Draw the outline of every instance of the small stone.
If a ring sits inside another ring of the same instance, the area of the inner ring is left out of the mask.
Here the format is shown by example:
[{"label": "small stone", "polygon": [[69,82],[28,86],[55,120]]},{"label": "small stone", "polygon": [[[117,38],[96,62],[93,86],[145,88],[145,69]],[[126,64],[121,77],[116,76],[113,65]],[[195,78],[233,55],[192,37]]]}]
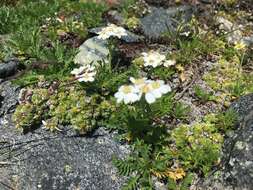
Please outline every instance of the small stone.
[{"label": "small stone", "polygon": [[248,46],[249,46],[253,45],[253,35],[251,36],[249,36],[242,38],[242,42],[246,44]]},{"label": "small stone", "polygon": [[242,34],[240,30],[240,27],[233,23],[223,17],[217,17],[217,20],[216,21],[219,26],[219,29],[224,31],[228,34],[226,36],[228,42],[230,43],[234,43],[239,42],[242,38]]},{"label": "small stone", "polygon": [[85,41],[79,48],[79,52],[74,59],[74,62],[77,64],[84,65],[88,65],[92,63],[96,63],[99,61],[109,62],[108,61],[109,50],[107,46],[107,41],[101,40],[96,37],[94,37]]},{"label": "small stone", "polygon": [[18,70],[18,65],[20,64],[16,61],[14,60],[10,60],[12,61],[9,61],[5,63],[0,63],[0,78],[4,79],[5,78],[15,74]]},{"label": "small stone", "polygon": [[107,12],[107,17],[110,22],[120,26],[121,25],[123,25],[124,21],[124,20],[123,16],[117,11],[115,10],[111,10]]}]

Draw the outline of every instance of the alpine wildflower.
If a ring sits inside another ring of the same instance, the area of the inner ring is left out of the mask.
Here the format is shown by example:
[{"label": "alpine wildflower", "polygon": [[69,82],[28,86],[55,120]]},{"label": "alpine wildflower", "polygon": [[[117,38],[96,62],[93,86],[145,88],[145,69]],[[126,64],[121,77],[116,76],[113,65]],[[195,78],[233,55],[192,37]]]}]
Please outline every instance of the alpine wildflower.
[{"label": "alpine wildflower", "polygon": [[126,36],[127,34],[126,30],[122,27],[120,27],[114,24],[109,24],[109,25],[101,30],[98,34],[99,34],[98,39],[100,39],[105,40],[111,37],[112,36],[116,37],[120,39],[122,36]]},{"label": "alpine wildflower", "polygon": [[80,82],[92,82],[96,79],[95,78],[96,73],[95,68],[94,66],[86,65],[87,66],[82,66],[73,70],[72,72],[71,70],[71,74],[75,75],[75,78]]},{"label": "alpine wildflower", "polygon": [[154,81],[152,80],[147,80],[145,85],[141,87],[140,91],[141,91],[142,94],[145,94],[145,100],[150,104],[154,103],[158,97],[159,98],[163,96],[162,95],[167,93],[171,91],[171,87],[168,85],[163,82],[165,81],[159,80]]},{"label": "alpine wildflower", "polygon": [[242,41],[238,42],[236,42],[234,48],[237,50],[244,50],[246,48],[246,44]]},{"label": "alpine wildflower", "polygon": [[126,104],[133,103],[139,100],[140,99],[139,90],[139,89],[132,85],[124,85],[120,87],[117,93],[115,93],[115,98],[117,99],[117,103],[119,103],[123,101]]},{"label": "alpine wildflower", "polygon": [[147,66],[152,66],[154,68],[158,66],[162,65],[166,58],[166,56],[159,53],[160,52],[153,51],[151,51],[147,53],[145,52],[142,53],[143,58],[144,62],[144,66],[146,67]]},{"label": "alpine wildflower", "polygon": [[168,67],[174,66],[176,63],[176,61],[174,60],[167,60],[163,62],[163,66]]},{"label": "alpine wildflower", "polygon": [[115,95],[116,98],[118,103],[124,101],[125,104],[132,103],[133,103],[140,100],[143,95],[147,103],[151,104],[155,102],[157,98],[163,97],[161,96],[171,91],[171,87],[161,80],[155,80],[157,81],[151,80],[147,80],[147,78],[142,78],[136,79],[132,77],[130,77],[130,81],[134,84],[132,85],[124,85],[120,87],[118,91]]}]

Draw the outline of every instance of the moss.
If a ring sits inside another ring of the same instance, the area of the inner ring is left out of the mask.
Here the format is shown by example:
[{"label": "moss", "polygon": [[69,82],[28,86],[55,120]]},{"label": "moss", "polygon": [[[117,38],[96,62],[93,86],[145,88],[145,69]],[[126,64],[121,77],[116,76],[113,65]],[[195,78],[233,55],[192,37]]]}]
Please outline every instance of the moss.
[{"label": "moss", "polygon": [[69,125],[80,133],[84,134],[88,132],[97,127],[100,121],[109,116],[111,111],[113,110],[113,106],[105,99],[98,95],[87,96],[84,90],[79,89],[75,87],[71,87],[73,88],[68,88],[63,91],[56,92],[53,94],[49,94],[48,89],[39,88],[30,90],[32,93],[31,100],[19,105],[16,110],[13,117],[15,123],[18,128],[23,128],[23,129],[31,127],[36,124],[39,124],[43,119],[45,127],[53,131],[57,129],[59,125]]},{"label": "moss", "polygon": [[134,30],[138,28],[140,24],[140,20],[138,18],[134,17],[129,17],[131,18],[126,19],[125,23],[128,28],[132,30]]},{"label": "moss", "polygon": [[229,102],[234,98],[232,97],[238,97],[242,95],[246,94],[250,92],[252,88],[252,80],[250,80],[250,76],[253,76],[247,74],[242,71],[242,67],[240,58],[238,56],[234,56],[228,60],[224,58],[220,58],[219,60],[212,70],[204,75],[203,78],[211,88],[217,92],[218,92],[222,93],[218,99],[217,99],[219,103],[219,99],[223,103],[224,101],[225,96]]},{"label": "moss", "polygon": [[149,12],[149,8],[146,2],[142,0],[125,0],[127,1],[123,1],[123,3],[121,7],[121,11],[126,19],[129,18],[134,17],[138,18],[142,17]]},{"label": "moss", "polygon": [[193,126],[185,125],[180,126],[172,132],[172,136],[175,142],[176,148],[173,152],[177,155],[180,162],[187,170],[194,171],[195,169],[200,170],[206,175],[211,169],[213,165],[217,164],[219,158],[223,140],[223,136],[217,131],[216,125],[209,122],[201,122],[199,123],[195,123]]},{"label": "moss", "polygon": [[222,0],[221,2],[226,5],[228,6],[232,6],[237,4],[238,0]]}]

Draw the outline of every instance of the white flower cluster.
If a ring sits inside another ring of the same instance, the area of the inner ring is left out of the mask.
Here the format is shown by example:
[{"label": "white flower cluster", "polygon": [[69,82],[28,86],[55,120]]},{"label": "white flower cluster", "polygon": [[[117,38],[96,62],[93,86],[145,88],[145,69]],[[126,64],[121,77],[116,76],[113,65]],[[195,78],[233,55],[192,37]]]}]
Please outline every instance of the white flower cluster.
[{"label": "white flower cluster", "polygon": [[109,24],[109,25],[101,30],[98,34],[99,34],[98,39],[99,39],[105,40],[111,37],[112,36],[118,37],[119,39],[123,36],[126,36],[127,34],[126,30],[122,27],[117,26],[114,24]]},{"label": "white flower cluster", "polygon": [[151,51],[147,53],[145,52],[142,53],[142,57],[144,61],[144,65],[145,67],[150,66],[154,67],[155,69],[155,67],[163,65],[163,66],[168,67],[172,66],[176,64],[176,61],[174,60],[166,60],[166,56],[159,53],[160,52],[155,51]]},{"label": "white flower cluster", "polygon": [[93,82],[95,79],[96,71],[94,66],[86,65],[87,66],[82,66],[73,70],[72,72],[71,70],[71,74],[75,75],[75,78],[80,82]]},{"label": "white flower cluster", "polygon": [[167,93],[171,91],[171,87],[168,85],[163,82],[165,81],[159,80],[147,80],[147,78],[142,78],[136,79],[132,77],[130,77],[130,81],[132,82],[132,85],[124,85],[120,87],[117,93],[115,93],[115,98],[117,99],[117,103],[123,102],[126,104],[133,103],[140,100],[144,94],[144,96],[146,101],[150,104],[155,102],[158,97],[159,99],[162,95]]}]

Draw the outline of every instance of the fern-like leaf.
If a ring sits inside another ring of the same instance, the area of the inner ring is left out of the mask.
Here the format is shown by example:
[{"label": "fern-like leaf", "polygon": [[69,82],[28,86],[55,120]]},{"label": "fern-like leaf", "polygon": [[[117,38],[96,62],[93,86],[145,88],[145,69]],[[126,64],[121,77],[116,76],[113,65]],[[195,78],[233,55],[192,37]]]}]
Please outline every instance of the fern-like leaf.
[{"label": "fern-like leaf", "polygon": [[137,176],[133,176],[135,177],[130,177],[130,178],[127,182],[122,188],[122,190],[137,190],[138,186],[138,181],[139,177]]},{"label": "fern-like leaf", "polygon": [[128,176],[133,172],[134,168],[134,167],[133,163],[126,161],[128,160],[123,160],[114,158],[113,160],[113,164],[117,167],[120,175]]}]

